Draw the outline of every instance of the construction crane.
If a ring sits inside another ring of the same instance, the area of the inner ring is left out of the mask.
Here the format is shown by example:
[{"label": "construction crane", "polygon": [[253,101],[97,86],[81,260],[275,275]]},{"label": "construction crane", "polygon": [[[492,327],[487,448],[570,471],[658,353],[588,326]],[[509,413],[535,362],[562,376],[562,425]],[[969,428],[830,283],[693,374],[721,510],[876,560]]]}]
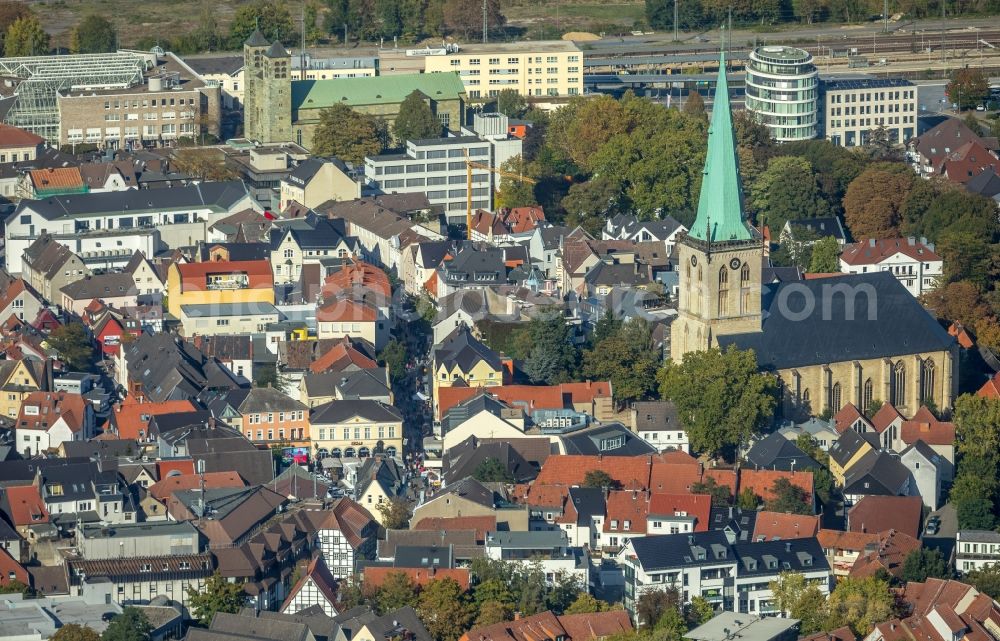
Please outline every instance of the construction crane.
[{"label": "construction crane", "polygon": [[536,184],[535,180],[516,173],[493,167],[487,164],[471,160],[468,155],[468,150],[464,150],[466,168],[467,170],[467,182],[466,197],[467,205],[466,228],[467,239],[471,241],[472,219],[472,185],[473,169],[480,169],[497,175],[532,184]]}]

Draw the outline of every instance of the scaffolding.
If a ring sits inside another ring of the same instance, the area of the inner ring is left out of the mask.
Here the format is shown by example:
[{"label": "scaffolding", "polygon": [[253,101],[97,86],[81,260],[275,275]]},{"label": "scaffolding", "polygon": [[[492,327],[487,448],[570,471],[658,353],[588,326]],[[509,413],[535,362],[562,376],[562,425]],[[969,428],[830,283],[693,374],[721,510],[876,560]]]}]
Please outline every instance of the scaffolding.
[{"label": "scaffolding", "polygon": [[14,103],[4,118],[4,122],[30,131],[52,142],[59,142],[60,115],[57,100],[60,92],[124,89],[141,84],[148,67],[148,58],[137,52],[118,52],[116,53],[0,58],[0,75],[16,83]]}]

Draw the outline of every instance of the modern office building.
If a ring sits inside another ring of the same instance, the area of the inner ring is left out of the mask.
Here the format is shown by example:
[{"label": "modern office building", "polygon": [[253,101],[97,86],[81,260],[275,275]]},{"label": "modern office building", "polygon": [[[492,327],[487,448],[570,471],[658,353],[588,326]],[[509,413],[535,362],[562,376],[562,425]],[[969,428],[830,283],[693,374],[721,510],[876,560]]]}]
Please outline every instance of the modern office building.
[{"label": "modern office building", "polygon": [[917,88],[911,81],[901,78],[862,78],[864,79],[822,80],[821,85],[823,99],[822,136],[837,145],[849,147],[867,144],[871,131],[883,126],[889,134],[889,141],[894,144],[903,144],[916,135],[917,101]]},{"label": "modern office building", "polygon": [[[384,154],[365,159],[365,189],[384,194],[425,193],[431,205],[444,211],[450,222],[464,224],[467,204],[468,173],[466,163],[467,159],[486,167],[497,168],[505,161],[521,153],[522,141],[507,135],[506,117],[499,114],[476,114],[473,130],[463,129],[461,136],[408,141],[404,153]],[[481,209],[492,210],[495,176],[489,169],[474,165],[472,169],[472,210]]]},{"label": "modern office building", "polygon": [[514,89],[523,96],[538,97],[553,97],[583,94],[583,52],[571,41],[543,41],[531,43],[495,43],[436,49],[410,50],[406,55],[421,56],[425,59],[425,73],[458,72],[470,100],[485,99],[497,96],[502,89]]},{"label": "modern office building", "polygon": [[813,63],[812,55],[801,49],[782,46],[764,46],[752,51],[746,67],[746,108],[757,116],[760,122],[769,128],[774,139],[780,142],[811,139],[817,136],[818,104],[818,72]]}]

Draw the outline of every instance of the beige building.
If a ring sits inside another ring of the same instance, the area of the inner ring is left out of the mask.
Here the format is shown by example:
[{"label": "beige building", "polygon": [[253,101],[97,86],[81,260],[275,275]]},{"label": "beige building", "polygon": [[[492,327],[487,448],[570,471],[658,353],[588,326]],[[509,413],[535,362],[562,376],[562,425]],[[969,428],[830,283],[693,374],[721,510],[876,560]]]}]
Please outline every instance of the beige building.
[{"label": "beige building", "polygon": [[94,144],[101,147],[122,148],[129,146],[171,146],[180,137],[196,138],[205,126],[208,133],[218,135],[221,103],[219,86],[208,86],[197,74],[169,52],[148,74],[144,84],[121,89],[104,89],[100,90],[72,89],[57,94],[57,105],[59,113],[59,145]]},{"label": "beige building", "polygon": [[32,161],[37,158],[44,142],[40,136],[20,128],[5,124],[0,124],[0,164],[19,162]]},{"label": "beige building", "polygon": [[826,80],[821,83],[823,95],[823,137],[839,146],[853,147],[867,144],[872,131],[882,127],[886,129],[891,144],[904,144],[917,134],[916,120],[918,112],[917,88],[911,81],[901,78],[862,78],[864,79]]},{"label": "beige building", "polygon": [[715,347],[753,349],[760,368],[778,376],[783,401],[778,413],[790,416],[818,415],[828,410],[836,413],[847,401],[866,408],[876,399],[886,401],[908,416],[930,401],[940,409],[950,408],[957,391],[957,348],[954,339],[921,307],[891,273],[882,272],[762,285],[763,239],[745,220],[725,74],[719,74],[718,95],[711,119],[704,179],[695,222],[677,244],[680,269],[678,317],[671,326],[672,359],[679,362],[688,352]]},{"label": "beige building", "polygon": [[23,253],[23,277],[46,301],[57,302],[61,299],[61,288],[89,276],[91,272],[79,256],[47,234],[39,237]]},{"label": "beige building", "polygon": [[218,86],[221,91],[221,101],[224,109],[241,109],[243,102],[244,70],[244,59],[242,55],[210,55],[189,57],[184,59],[185,64],[192,69],[207,86]]},{"label": "beige building", "polygon": [[286,176],[281,179],[279,190],[280,196],[278,210],[283,211],[292,201],[309,208],[314,208],[328,201],[345,201],[361,198],[361,182],[351,177],[349,168],[337,158],[327,160],[312,158],[302,162]]},{"label": "beige building", "polygon": [[382,452],[391,457],[401,455],[403,451],[403,420],[401,414],[393,406],[370,400],[347,400],[330,402],[310,409],[310,434],[314,449],[320,454],[348,458],[353,457],[366,458],[374,454]]},{"label": "beige building", "polygon": [[413,50],[423,53],[426,73],[458,72],[471,102],[497,96],[502,89],[513,89],[523,96],[535,98],[544,97],[563,97],[583,94],[583,52],[571,41],[542,41],[534,42],[500,43],[464,45],[456,51],[448,49]]}]

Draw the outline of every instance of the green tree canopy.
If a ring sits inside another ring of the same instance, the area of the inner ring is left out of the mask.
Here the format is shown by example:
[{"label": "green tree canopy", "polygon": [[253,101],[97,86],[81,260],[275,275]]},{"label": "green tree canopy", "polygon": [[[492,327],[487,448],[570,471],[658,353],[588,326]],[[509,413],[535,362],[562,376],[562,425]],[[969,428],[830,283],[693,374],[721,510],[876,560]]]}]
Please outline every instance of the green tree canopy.
[{"label": "green tree canopy", "polygon": [[395,381],[399,381],[404,379],[406,375],[407,353],[406,346],[396,338],[385,345],[379,355],[379,360],[389,371],[391,378]]},{"label": "green tree canopy", "polygon": [[913,172],[904,164],[878,163],[869,167],[850,183],[844,198],[845,221],[851,233],[856,240],[890,238],[898,235],[905,204],[914,181]]},{"label": "green tree canopy", "polygon": [[258,27],[262,35],[269,41],[278,41],[288,44],[293,43],[295,34],[293,23],[289,10],[283,2],[268,0],[255,0],[241,4],[235,12],[230,28],[230,39],[232,48],[242,49],[243,44]]},{"label": "green tree canopy", "polygon": [[808,271],[812,273],[835,273],[840,271],[839,257],[840,251],[840,247],[838,242],[833,236],[827,236],[818,241],[813,245],[813,249]]},{"label": "green tree canopy", "polygon": [[659,356],[651,347],[651,326],[642,318],[634,318],[621,325],[615,334],[595,344],[593,348],[584,352],[582,368],[586,378],[593,380],[611,380],[615,402],[620,406],[630,401],[640,400],[648,397],[654,392],[657,368],[661,360]]},{"label": "green tree canopy", "polygon": [[487,457],[475,469],[472,476],[477,480],[483,482],[491,482],[514,483],[515,479],[513,475],[507,467],[499,460],[493,457]]},{"label": "green tree canopy", "polygon": [[237,613],[246,604],[247,596],[241,584],[228,582],[217,570],[207,580],[204,587],[200,590],[193,587],[188,588],[188,596],[189,606],[195,618],[204,626],[208,626],[216,613]]},{"label": "green tree canopy", "polygon": [[762,429],[771,419],[776,403],[777,384],[773,376],[758,372],[756,358],[753,352],[730,348],[724,351],[716,349],[686,353],[681,364],[669,363],[658,374],[661,396],[674,402],[685,426],[693,451],[713,454],[727,452],[731,457],[734,448]]},{"label": "green tree canopy", "polygon": [[102,641],[148,641],[153,628],[145,614],[139,609],[132,607],[125,607],[120,615],[116,616],[109,624],[107,628],[101,636]]},{"label": "green tree canopy", "polygon": [[876,623],[882,622],[890,618],[893,612],[894,598],[886,581],[873,577],[860,578],[846,577],[839,582],[827,601],[827,620],[825,629],[831,630],[847,625],[861,638],[870,633]]},{"label": "green tree canopy", "polygon": [[774,512],[806,515],[812,513],[812,497],[805,491],[792,483],[786,478],[777,478],[771,488],[773,497],[766,502],[766,510]]},{"label": "green tree canopy", "polygon": [[[15,0],[0,0],[0,45],[2,45],[2,40],[5,36],[10,26],[16,21],[21,18],[30,16],[35,14],[27,3]],[[0,49],[0,53],[6,56],[10,56],[5,49]]]},{"label": "green tree canopy", "polygon": [[779,235],[787,220],[822,217],[829,214],[828,204],[821,196],[816,177],[808,160],[793,156],[778,156],[769,161],[766,169],[756,179],[750,189],[752,210],[756,212],[759,224],[768,226],[774,236]]},{"label": "green tree canopy", "polygon": [[949,100],[954,104],[958,104],[960,110],[972,108],[984,103],[990,94],[989,80],[983,70],[977,67],[970,67],[966,66],[953,71],[950,81],[947,85],[945,90]]},{"label": "green tree canopy", "polygon": [[727,505],[732,503],[733,498],[731,489],[727,486],[718,484],[715,478],[711,476],[705,476],[703,481],[695,483],[691,485],[691,493],[696,494],[704,494],[711,495],[712,505]]},{"label": "green tree canopy", "polygon": [[415,607],[418,602],[418,587],[406,573],[400,572],[390,572],[385,578],[378,590],[375,601],[379,613],[384,614],[406,606]]},{"label": "green tree canopy", "polygon": [[636,617],[640,626],[645,627],[653,627],[658,625],[661,620],[668,612],[673,611],[679,613],[681,604],[680,596],[676,588],[651,589],[643,592],[636,601]]},{"label": "green tree canopy", "polygon": [[459,584],[450,578],[432,580],[421,590],[417,611],[428,632],[438,641],[457,641],[465,631],[469,629],[475,615],[475,608]]},{"label": "green tree canopy", "polygon": [[978,590],[994,599],[1000,598],[1000,564],[991,564],[981,569],[968,572],[964,577],[964,581],[972,585]]},{"label": "green tree canopy", "polygon": [[589,488],[612,489],[618,489],[620,485],[610,474],[603,470],[589,470],[584,474],[583,487]]},{"label": "green tree canopy", "polygon": [[775,597],[776,604],[786,616],[800,620],[800,634],[808,635],[825,629],[827,615],[826,606],[826,597],[817,586],[807,584],[804,574],[791,572],[784,572],[779,575],[778,580],[770,582],[770,588]]},{"label": "green tree canopy", "polygon": [[572,341],[572,330],[559,309],[548,309],[535,317],[529,322],[527,337],[530,341],[530,348],[522,365],[522,369],[534,383],[556,384],[569,381],[577,368],[578,353]]},{"label": "green tree canopy", "polygon": [[501,165],[501,170],[507,175],[501,175],[495,198],[495,203],[498,208],[506,207],[510,208],[538,205],[534,192],[534,181],[528,173],[529,164],[519,155],[504,161]]},{"label": "green tree canopy", "polygon": [[387,529],[406,529],[412,514],[409,505],[406,500],[401,497],[392,497],[377,505],[377,510],[381,518],[382,525]]},{"label": "green tree canopy", "polygon": [[581,593],[566,609],[564,613],[569,614],[597,613],[607,611],[610,605],[605,601],[599,600],[587,593]]},{"label": "green tree canopy", "polygon": [[91,14],[82,19],[72,31],[71,48],[74,53],[100,53],[115,52],[117,45],[117,33],[113,24],[103,17]]},{"label": "green tree canopy", "polygon": [[500,91],[497,97],[496,106],[497,112],[505,115],[511,118],[518,118],[522,116],[527,109],[528,106],[526,101],[517,90],[508,88]]},{"label": "green tree canopy", "polygon": [[79,370],[87,370],[91,367],[94,350],[92,343],[83,324],[77,321],[68,323],[53,330],[47,338],[48,345],[56,351],[62,359],[73,368]]},{"label": "green tree canopy", "polygon": [[4,52],[7,57],[32,56],[47,55],[50,49],[50,37],[44,30],[38,18],[32,13],[16,20],[7,28],[4,40]]},{"label": "green tree canopy", "polygon": [[346,105],[338,103],[321,111],[318,124],[313,135],[312,151],[314,155],[323,157],[334,156],[346,161],[357,164],[362,163],[365,157],[379,154],[384,149],[379,129],[379,124],[373,116],[356,112]]},{"label": "green tree canopy", "polygon": [[930,578],[951,578],[947,563],[939,550],[921,547],[908,554],[905,559],[901,579],[907,582],[922,582]]},{"label": "green tree canopy", "polygon": [[402,102],[393,125],[393,133],[397,142],[401,145],[405,145],[406,141],[441,137],[442,125],[434,114],[425,97],[421,92],[414,90]]}]

